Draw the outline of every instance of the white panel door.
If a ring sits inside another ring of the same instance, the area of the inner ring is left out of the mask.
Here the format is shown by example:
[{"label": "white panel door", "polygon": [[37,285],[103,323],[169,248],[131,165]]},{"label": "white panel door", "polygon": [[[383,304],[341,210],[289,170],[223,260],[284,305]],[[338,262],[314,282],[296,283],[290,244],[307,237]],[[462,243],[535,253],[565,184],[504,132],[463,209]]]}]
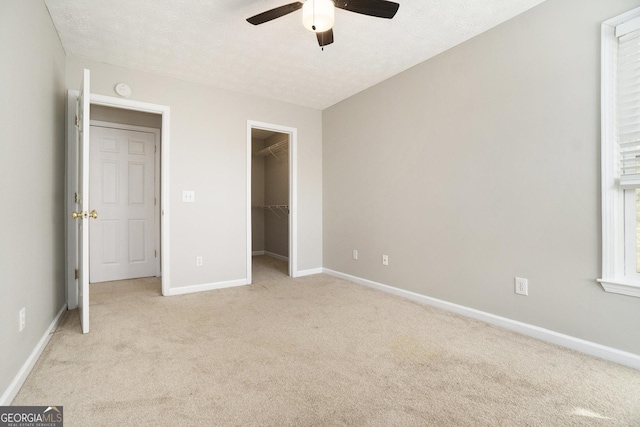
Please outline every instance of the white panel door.
[{"label": "white panel door", "polygon": [[98,282],[155,276],[157,272],[157,264],[155,210],[155,133],[91,126],[91,147],[90,190],[91,206],[100,213],[99,218],[91,223],[90,232],[90,282]]}]

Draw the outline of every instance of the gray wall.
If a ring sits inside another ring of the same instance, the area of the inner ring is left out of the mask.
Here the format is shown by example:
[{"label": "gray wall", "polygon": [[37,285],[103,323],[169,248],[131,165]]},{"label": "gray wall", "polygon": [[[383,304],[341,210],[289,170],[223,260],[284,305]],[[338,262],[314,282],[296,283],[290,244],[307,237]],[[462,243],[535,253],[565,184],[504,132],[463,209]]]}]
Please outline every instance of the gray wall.
[{"label": "gray wall", "polygon": [[[64,193],[65,55],[44,3],[40,1],[3,0],[0,7],[0,140],[2,151],[0,158],[0,193],[3,203],[0,213],[1,234],[0,244],[0,394],[5,391],[65,303],[64,268]],[[23,332],[18,331],[19,309],[26,307],[26,327]]]},{"label": "gray wall", "polygon": [[[169,167],[170,213],[170,282],[172,289],[193,285],[201,285],[246,279],[247,264],[247,121],[250,120],[297,128],[299,145],[298,154],[298,270],[317,269],[322,265],[322,115],[320,111],[151,74],[68,56],[66,63],[66,84],[68,89],[79,89],[83,67],[91,70],[91,92],[115,97],[114,86],[120,82],[128,83],[132,90],[132,100],[171,106],[171,117]],[[195,203],[182,203],[182,190],[195,190]],[[203,267],[195,267],[196,256],[203,256]]]},{"label": "gray wall", "polygon": [[[324,267],[538,326],[640,355],[640,335],[634,325],[640,324],[639,299],[607,293],[596,283],[601,268],[600,175],[600,22],[638,6],[638,0],[550,0],[489,31],[330,108],[323,112]],[[529,278],[529,297],[514,295],[514,275]],[[381,254],[389,254],[390,266],[381,265]],[[351,260],[351,249],[359,249],[360,260]]]}]

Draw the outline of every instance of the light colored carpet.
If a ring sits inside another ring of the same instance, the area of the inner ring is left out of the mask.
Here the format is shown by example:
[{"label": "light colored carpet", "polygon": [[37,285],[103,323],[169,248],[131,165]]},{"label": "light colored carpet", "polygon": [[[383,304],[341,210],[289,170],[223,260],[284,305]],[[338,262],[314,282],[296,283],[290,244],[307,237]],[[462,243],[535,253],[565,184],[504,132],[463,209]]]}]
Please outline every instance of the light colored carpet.
[{"label": "light colored carpet", "polygon": [[183,425],[196,426],[294,426],[357,425],[388,426],[640,426],[640,372],[513,333],[505,330],[324,275],[292,279],[286,276],[286,263],[266,257],[255,257],[254,285],[172,297],[161,297],[158,279],[144,279],[91,285],[91,334],[81,335],[77,311],[69,311],[13,403],[15,405],[64,405],[65,426]]}]

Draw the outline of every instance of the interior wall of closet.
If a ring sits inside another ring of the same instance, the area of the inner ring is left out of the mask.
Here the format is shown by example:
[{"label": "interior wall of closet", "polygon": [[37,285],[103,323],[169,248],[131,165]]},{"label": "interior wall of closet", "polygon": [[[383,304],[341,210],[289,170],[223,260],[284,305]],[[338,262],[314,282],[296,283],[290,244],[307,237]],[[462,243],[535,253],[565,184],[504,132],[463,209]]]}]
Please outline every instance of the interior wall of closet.
[{"label": "interior wall of closet", "polygon": [[288,261],[289,253],[289,134],[270,132],[252,129],[252,138],[252,249],[253,255],[267,255],[280,259]]}]

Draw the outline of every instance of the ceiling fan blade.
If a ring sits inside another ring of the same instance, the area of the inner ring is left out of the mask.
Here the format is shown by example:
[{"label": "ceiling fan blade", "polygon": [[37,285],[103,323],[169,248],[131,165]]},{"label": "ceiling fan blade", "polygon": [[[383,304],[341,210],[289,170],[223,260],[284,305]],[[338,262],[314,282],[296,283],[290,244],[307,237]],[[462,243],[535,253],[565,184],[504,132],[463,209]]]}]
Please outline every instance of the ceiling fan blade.
[{"label": "ceiling fan blade", "polygon": [[246,20],[253,25],[258,25],[286,15],[295,11],[303,7],[303,2],[295,2],[289,4],[272,9],[256,15],[251,17]]},{"label": "ceiling fan blade", "polygon": [[334,42],[333,30],[331,29],[328,30],[324,32],[320,32],[316,33],[318,42],[320,47],[323,47],[330,44]]},{"label": "ceiling fan blade", "polygon": [[376,17],[390,19],[394,17],[399,7],[399,4],[394,2],[383,0],[334,0],[335,6],[338,8],[357,13]]}]

